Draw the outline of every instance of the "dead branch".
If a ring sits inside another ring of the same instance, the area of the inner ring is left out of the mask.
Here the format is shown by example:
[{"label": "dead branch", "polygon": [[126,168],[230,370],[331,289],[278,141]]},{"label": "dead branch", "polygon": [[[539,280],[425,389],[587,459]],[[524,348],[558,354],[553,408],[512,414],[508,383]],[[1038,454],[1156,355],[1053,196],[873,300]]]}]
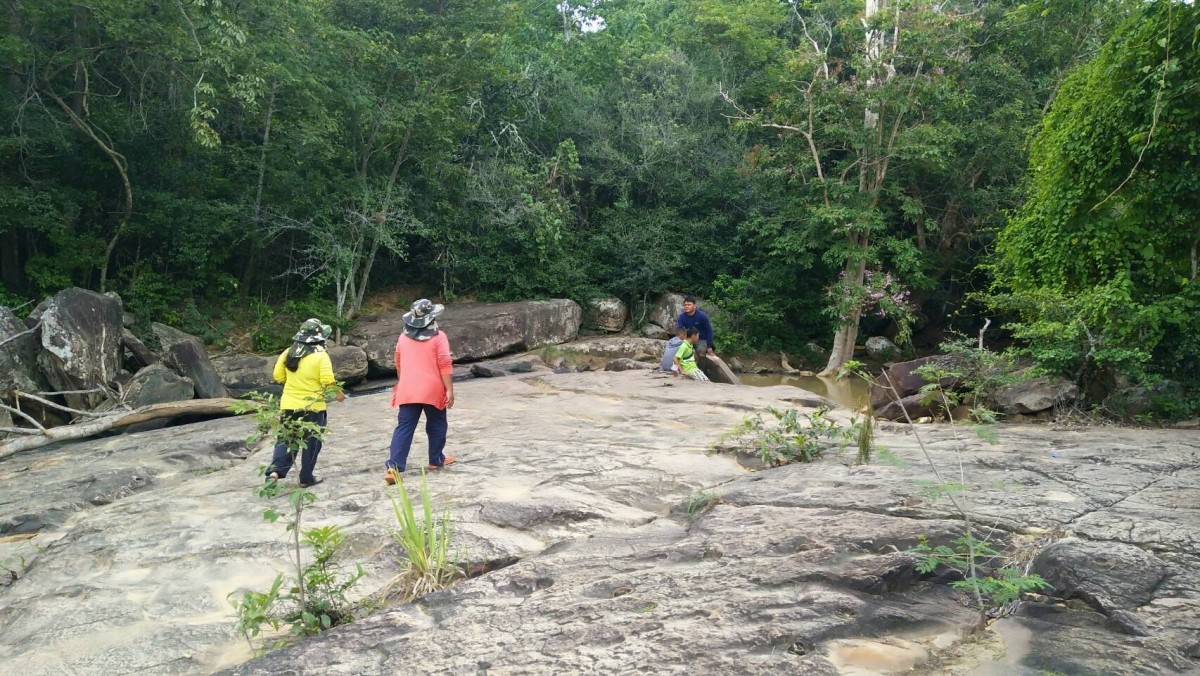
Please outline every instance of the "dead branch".
[{"label": "dead branch", "polygon": [[14,396],[18,398],[25,398],[36,402],[45,406],[65,412],[77,417],[96,418],[103,417],[104,413],[98,413],[74,409],[54,402],[39,396],[32,394],[14,390]]},{"label": "dead branch", "polygon": [[108,266],[120,236],[131,218],[133,205],[133,195],[131,183],[129,178],[127,161],[124,155],[114,149],[110,143],[106,143],[96,133],[91,124],[79,117],[67,103],[52,91],[48,84],[45,93],[61,108],[74,125],[94,142],[109,159],[118,172],[124,193],[123,215],[106,247],[105,259],[100,274],[100,291],[104,292],[107,279]]},{"label": "dead branch", "polygon": [[38,392],[37,395],[42,397],[64,395],[76,395],[102,393],[106,391],[104,388],[100,387],[85,390],[60,391],[50,392]]},{"label": "dead branch", "polygon": [[24,414],[1,404],[0,407],[19,414],[37,426],[41,433],[12,440],[0,445],[0,460],[24,451],[41,447],[56,442],[87,438],[103,432],[153,420],[193,415],[230,416],[237,415],[233,410],[234,403],[244,404],[253,409],[254,403],[225,397],[213,399],[202,399],[156,404],[82,423],[46,429]]},{"label": "dead branch", "polygon": [[38,435],[43,433],[29,428],[11,427],[0,427],[0,434]]},{"label": "dead branch", "polygon": [[34,332],[41,326],[41,319],[34,326],[24,331],[15,334],[6,338],[0,342],[0,347],[21,337]]},{"label": "dead branch", "polygon": [[0,410],[4,410],[16,415],[27,421],[36,427],[40,432],[44,433],[47,430],[35,419],[17,408],[11,407],[4,404],[0,403]]}]

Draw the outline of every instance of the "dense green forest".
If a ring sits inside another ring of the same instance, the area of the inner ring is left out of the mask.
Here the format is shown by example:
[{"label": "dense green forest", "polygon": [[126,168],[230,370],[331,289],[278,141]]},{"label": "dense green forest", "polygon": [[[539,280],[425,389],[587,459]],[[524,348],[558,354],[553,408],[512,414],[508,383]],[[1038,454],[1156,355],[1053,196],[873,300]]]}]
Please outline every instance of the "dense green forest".
[{"label": "dense green forest", "polygon": [[118,291],[135,314],[177,323],[215,340],[234,323],[316,311],[350,322],[374,291],[413,288],[445,299],[619,296],[631,302],[665,290],[696,292],[720,309],[725,347],[779,349],[816,340],[832,347],[831,368],[848,358],[861,333],[892,335],[929,348],[950,331],[976,332],[986,316],[995,322],[990,338],[1013,343],[1046,368],[1078,378],[1113,369],[1142,379],[1200,373],[1200,293],[1197,289],[1200,21],[1193,3],[1170,0],[621,0],[561,3],[544,0],[6,0],[0,45],[0,248],[0,304],[16,306],[71,285]]}]

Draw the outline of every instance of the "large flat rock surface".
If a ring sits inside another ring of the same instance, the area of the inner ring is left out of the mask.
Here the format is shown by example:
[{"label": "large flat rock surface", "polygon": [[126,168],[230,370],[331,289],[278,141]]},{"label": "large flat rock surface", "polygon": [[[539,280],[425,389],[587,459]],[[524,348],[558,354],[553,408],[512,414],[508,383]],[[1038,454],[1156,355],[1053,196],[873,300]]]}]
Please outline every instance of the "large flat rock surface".
[{"label": "large flat rock surface", "polygon": [[[722,431],[764,406],[803,406],[819,400],[795,388],[720,387],[637,371],[480,379],[459,385],[449,442],[460,463],[429,478],[435,501],[457,519],[456,544],[493,572],[256,659],[236,632],[229,594],[268,587],[276,572],[288,569],[288,535],[282,525],[262,522],[263,501],[252,494],[270,450],[242,446],[250,421],[225,420],[42,449],[0,460],[0,558],[18,577],[0,588],[0,665],[17,674],[244,673],[763,673],[860,674],[910,670],[947,673],[1186,673],[1200,666],[1200,440],[1192,431],[1002,426],[994,446],[963,429],[925,425],[917,428],[944,480],[967,484],[960,498],[981,528],[1015,559],[1056,579],[1070,600],[1029,600],[1005,612],[980,639],[960,640],[977,615],[943,575],[919,576],[907,551],[921,538],[950,543],[963,527],[950,503],[928,488],[936,480],[910,428],[888,424],[878,430],[886,461],[855,467],[851,450],[812,464],[751,472],[730,455],[704,453]],[[382,392],[331,406],[331,430],[316,473],[325,479],[305,523],[340,525],[350,538],[347,560],[366,566],[360,596],[380,590],[396,573],[399,550],[387,533],[395,525],[382,477],[394,416]],[[409,467],[418,467],[426,449],[419,439]]]}]

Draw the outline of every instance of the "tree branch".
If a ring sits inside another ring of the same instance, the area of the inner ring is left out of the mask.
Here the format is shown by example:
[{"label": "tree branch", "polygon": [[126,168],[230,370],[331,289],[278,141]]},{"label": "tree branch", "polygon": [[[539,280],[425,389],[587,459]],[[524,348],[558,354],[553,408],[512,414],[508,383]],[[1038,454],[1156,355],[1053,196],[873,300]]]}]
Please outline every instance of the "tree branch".
[{"label": "tree branch", "polygon": [[0,342],[0,347],[2,347],[8,343],[14,341],[19,338],[34,332],[41,326],[41,320],[37,320],[39,321],[32,327],[26,330],[15,334],[6,338]]},{"label": "tree branch", "polygon": [[132,216],[133,195],[131,183],[128,175],[126,158],[103,141],[86,121],[80,118],[66,102],[52,91],[47,83],[45,93],[60,107],[75,126],[92,140],[105,154],[117,170],[121,179],[124,192],[124,214],[106,248],[105,259],[101,270],[100,291],[104,293],[109,262],[121,234]]},{"label": "tree branch", "polygon": [[16,415],[27,421],[36,427],[42,434],[46,433],[46,428],[43,426],[36,420],[27,414],[16,408],[11,407],[4,404],[0,403],[0,410],[4,410]]},{"label": "tree branch", "polygon": [[74,409],[63,405],[58,404],[42,397],[36,395],[15,390],[14,396],[31,400],[48,407],[53,408],[80,417],[94,418],[104,416],[102,414]]}]

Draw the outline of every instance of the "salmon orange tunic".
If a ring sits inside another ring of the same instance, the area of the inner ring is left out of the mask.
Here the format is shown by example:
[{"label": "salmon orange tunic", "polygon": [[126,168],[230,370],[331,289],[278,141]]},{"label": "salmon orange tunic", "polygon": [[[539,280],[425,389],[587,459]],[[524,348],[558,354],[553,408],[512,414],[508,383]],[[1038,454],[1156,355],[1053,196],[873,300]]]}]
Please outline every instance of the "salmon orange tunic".
[{"label": "salmon orange tunic", "polygon": [[444,332],[440,331],[427,341],[417,341],[403,334],[398,339],[395,350],[395,359],[398,381],[393,390],[391,408],[404,404],[428,404],[442,409],[446,408],[446,390],[441,376],[452,374],[452,363],[449,341]]}]

